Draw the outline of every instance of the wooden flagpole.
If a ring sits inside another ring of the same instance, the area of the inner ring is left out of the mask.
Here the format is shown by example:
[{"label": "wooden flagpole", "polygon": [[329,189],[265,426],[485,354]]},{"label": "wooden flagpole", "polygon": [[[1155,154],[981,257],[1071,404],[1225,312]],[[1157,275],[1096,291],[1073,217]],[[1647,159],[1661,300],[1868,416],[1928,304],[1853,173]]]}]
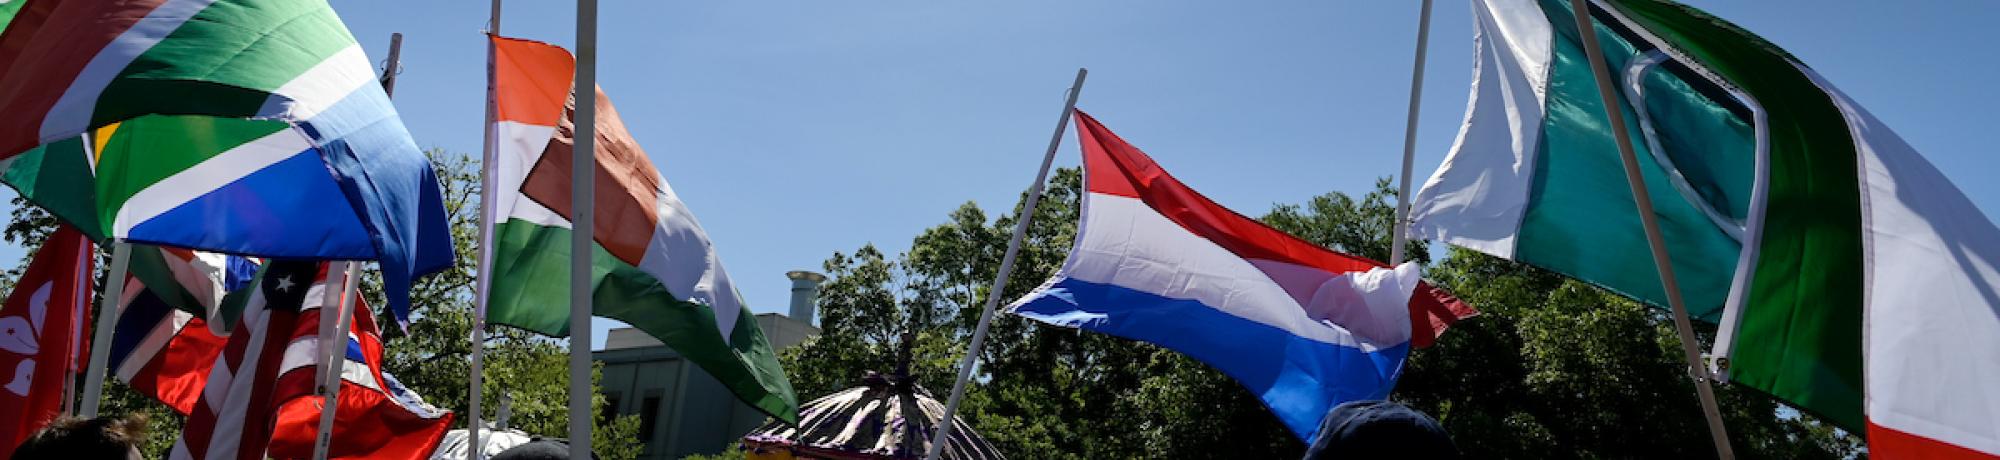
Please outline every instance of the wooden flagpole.
[{"label": "wooden flagpole", "polygon": [[1087,69],[1079,68],[1035,179],[1030,188],[1025,206],[1013,232],[985,304],[965,357],[961,361],[958,375],[942,416],[936,423],[926,459],[935,460],[939,458],[954,426],[955,412],[961,403],[965,388],[974,371],[997,304],[1002,297],[1023,239],[1037,208],[1047,176],[1068,124],[1087,74]]},{"label": "wooden flagpole", "polygon": [[1624,118],[1619,100],[1593,24],[1589,0],[1571,0],[1572,12],[1597,84],[1598,91],[1614,135],[1629,186],[1649,244],[1652,257],[1674,316],[1675,323],[1687,364],[1696,381],[1696,388],[1719,458],[1734,459],[1733,453],[1712,387],[1707,366],[1703,365],[1697,341],[1673,269],[1672,263],[1647,190]]},{"label": "wooden flagpole", "polygon": [[1405,260],[1410,207],[1411,180],[1423,82],[1426,60],[1427,44],[1433,0],[1423,0],[1420,9],[1420,16],[1406,125],[1406,129],[1399,181],[1399,191],[1392,229],[1392,248],[1388,263],[1392,268]]},{"label": "wooden flagpole", "polygon": [[496,71],[494,67],[496,51],[490,38],[500,36],[501,0],[491,0],[488,30],[487,84],[481,169],[481,217],[474,313],[471,319],[468,389],[469,401],[467,431],[469,448],[467,454],[468,460],[482,460],[484,453],[480,441],[482,428],[483,364],[487,299],[490,288],[490,272],[492,263],[493,227],[496,223],[496,179],[494,168],[497,163],[496,136],[497,102],[495,98]]},{"label": "wooden flagpole", "polygon": [[596,118],[595,101],[597,49],[598,2],[594,0],[577,0],[576,65],[573,93],[575,100],[575,147],[572,151],[572,231],[570,287],[569,434],[570,458],[591,458],[593,384],[592,380],[591,337],[592,300],[591,279],[594,227],[594,194]]}]

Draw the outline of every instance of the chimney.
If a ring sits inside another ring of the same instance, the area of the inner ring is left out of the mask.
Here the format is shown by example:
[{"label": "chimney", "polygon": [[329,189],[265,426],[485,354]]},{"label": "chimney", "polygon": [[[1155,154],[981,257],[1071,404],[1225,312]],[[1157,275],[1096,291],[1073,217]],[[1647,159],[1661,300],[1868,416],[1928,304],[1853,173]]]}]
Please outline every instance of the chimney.
[{"label": "chimney", "polygon": [[817,321],[815,317],[819,284],[827,279],[825,275],[809,271],[798,270],[787,273],[787,277],[792,280],[789,317],[808,324],[816,325]]}]

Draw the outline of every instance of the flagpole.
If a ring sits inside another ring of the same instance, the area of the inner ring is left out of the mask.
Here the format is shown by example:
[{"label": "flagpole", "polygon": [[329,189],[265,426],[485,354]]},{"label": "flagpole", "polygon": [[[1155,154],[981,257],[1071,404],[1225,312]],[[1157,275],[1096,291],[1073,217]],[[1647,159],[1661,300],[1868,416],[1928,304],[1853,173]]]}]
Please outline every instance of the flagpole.
[{"label": "flagpole", "polygon": [[[333,427],[336,418],[348,332],[351,324],[359,279],[360,262],[349,261],[327,266],[325,299],[321,305],[319,342],[321,346],[321,358],[317,375],[320,379],[317,389],[322,398],[320,422],[317,426],[313,460],[324,460],[328,458]],[[402,34],[392,33],[387,58],[380,81],[386,96],[393,96],[395,80],[400,71],[400,53]],[[337,292],[331,290],[335,266],[344,267],[341,289]],[[328,316],[326,307],[332,307],[334,314]]]},{"label": "flagpole", "polygon": [[1418,126],[1420,106],[1432,7],[1432,0],[1423,0],[1420,9],[1420,15],[1404,142],[1396,210],[1392,228],[1392,247],[1388,264],[1393,267],[1405,260],[1410,207],[1411,181],[1416,137]]},{"label": "flagpole", "polygon": [[[322,397],[321,416],[318,424],[314,455],[314,460],[326,460],[329,454],[332,430],[335,423],[344,364],[348,332],[354,315],[360,263],[355,261],[329,263],[325,284],[326,293],[320,309],[321,323],[319,341],[323,352],[319,370],[319,389]],[[331,282],[335,278],[334,267],[342,267],[341,289],[335,291]],[[328,316],[328,307],[333,308],[333,314]]]},{"label": "flagpole", "polygon": [[571,458],[591,458],[592,408],[593,393],[591,349],[592,292],[590,288],[593,247],[596,112],[595,108],[596,82],[598,4],[596,0],[577,0],[576,70],[572,94],[575,100],[575,145],[572,151],[572,261],[570,277],[569,442]]},{"label": "flagpole", "polygon": [[64,377],[63,399],[61,409],[62,415],[74,415],[77,409],[75,398],[77,387],[75,376],[77,369],[75,363],[82,344],[81,337],[84,331],[82,318],[87,315],[90,302],[89,290],[86,285],[94,275],[90,269],[95,256],[95,245],[84,244],[80,250],[79,258],[76,262],[77,272],[72,274],[74,284],[77,288],[72,297],[70,331],[66,357],[62,370]]},{"label": "flagpole", "polygon": [[996,307],[1002,296],[1024,237],[1037,208],[1047,176],[1068,124],[1087,74],[1087,69],[1079,68],[1037,174],[1028,193],[1026,202],[982,310],[981,315],[965,356],[961,361],[957,378],[930,444],[926,459],[935,460],[939,458],[955,424],[955,412],[961,403],[965,388],[975,368]]},{"label": "flagpole", "polygon": [[1664,240],[1637,159],[1612,79],[1593,25],[1588,0],[1571,0],[1572,12],[1597,84],[1598,92],[1611,126],[1627,180],[1649,244],[1651,255],[1674,316],[1674,320],[1686,361],[1696,381],[1696,388],[1718,456],[1732,460],[1734,456],[1711,384],[1707,366],[1702,365],[1699,349]]},{"label": "flagpole", "polygon": [[83,418],[95,418],[100,407],[112,334],[119,315],[118,303],[122,296],[128,270],[131,245],[121,240],[111,239],[108,250],[112,252],[112,261],[106,284],[100,297],[98,319],[93,335],[89,365],[86,370],[86,379],[84,389],[84,401],[78,415]]},{"label": "flagpole", "polygon": [[487,299],[489,294],[493,236],[492,227],[496,225],[495,176],[492,170],[497,161],[495,147],[497,134],[495,128],[496,113],[494,60],[496,51],[490,38],[500,34],[501,0],[491,0],[488,34],[487,86],[481,172],[481,189],[480,244],[479,248],[474,312],[471,319],[469,376],[468,380],[469,412],[467,428],[469,449],[467,455],[468,460],[482,460],[483,449],[480,443],[483,388],[483,357]]}]

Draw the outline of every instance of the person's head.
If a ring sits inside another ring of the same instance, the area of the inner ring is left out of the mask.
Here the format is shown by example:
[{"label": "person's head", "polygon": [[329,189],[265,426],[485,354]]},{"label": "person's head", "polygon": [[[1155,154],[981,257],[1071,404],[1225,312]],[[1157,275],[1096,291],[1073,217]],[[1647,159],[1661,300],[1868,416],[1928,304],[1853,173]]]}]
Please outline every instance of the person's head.
[{"label": "person's head", "polygon": [[1316,437],[1305,455],[1305,459],[1366,458],[1453,459],[1460,457],[1458,451],[1446,432],[1434,419],[1399,403],[1377,400],[1347,402],[1336,407],[1323,419]]},{"label": "person's head", "polygon": [[142,459],[138,448],[145,435],[145,420],[139,417],[101,417],[86,419],[71,417],[62,417],[52,421],[23,442],[12,454],[12,460],[73,459]]}]

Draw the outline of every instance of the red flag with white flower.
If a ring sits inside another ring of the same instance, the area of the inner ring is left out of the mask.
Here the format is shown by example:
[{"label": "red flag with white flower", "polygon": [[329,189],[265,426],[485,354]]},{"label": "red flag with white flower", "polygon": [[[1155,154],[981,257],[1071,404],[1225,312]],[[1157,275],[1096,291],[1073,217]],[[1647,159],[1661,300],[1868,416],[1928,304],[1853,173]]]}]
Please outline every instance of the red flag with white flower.
[{"label": "red flag with white flower", "polygon": [[90,296],[93,264],[91,243],[69,226],[61,226],[45,242],[0,308],[0,415],[0,457],[10,456],[19,443],[60,413],[64,396],[64,382],[70,374],[69,368],[83,342],[81,328]]}]

